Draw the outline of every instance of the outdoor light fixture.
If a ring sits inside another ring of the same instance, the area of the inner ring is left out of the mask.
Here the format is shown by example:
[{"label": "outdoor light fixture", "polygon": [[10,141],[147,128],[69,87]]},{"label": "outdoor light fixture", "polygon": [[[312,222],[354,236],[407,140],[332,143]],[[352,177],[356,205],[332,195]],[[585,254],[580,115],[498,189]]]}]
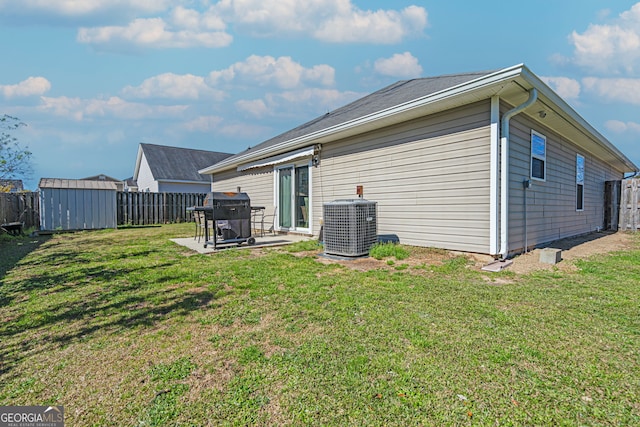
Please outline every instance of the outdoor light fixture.
[{"label": "outdoor light fixture", "polygon": [[320,153],[322,147],[321,144],[315,144],[313,148],[314,149],[312,159],[312,164],[315,168],[316,167],[319,165],[320,155],[319,157]]}]

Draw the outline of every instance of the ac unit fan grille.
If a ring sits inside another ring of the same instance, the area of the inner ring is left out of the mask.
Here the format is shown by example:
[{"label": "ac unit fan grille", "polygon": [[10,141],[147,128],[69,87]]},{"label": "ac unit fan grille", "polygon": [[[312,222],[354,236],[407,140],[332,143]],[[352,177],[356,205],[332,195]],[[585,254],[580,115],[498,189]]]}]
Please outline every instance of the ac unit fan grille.
[{"label": "ac unit fan grille", "polygon": [[358,256],[367,255],[370,249],[377,241],[377,226],[376,203],[364,200],[340,200],[323,204],[323,211],[324,225],[323,232],[325,253],[329,254],[347,256]]}]

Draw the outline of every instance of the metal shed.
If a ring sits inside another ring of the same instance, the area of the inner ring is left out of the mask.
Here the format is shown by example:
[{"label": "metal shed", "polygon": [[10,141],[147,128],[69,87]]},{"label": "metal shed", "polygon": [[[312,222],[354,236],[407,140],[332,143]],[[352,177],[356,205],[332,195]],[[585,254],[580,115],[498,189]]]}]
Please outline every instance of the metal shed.
[{"label": "metal shed", "polygon": [[42,178],[39,183],[40,195],[40,218],[41,230],[84,230],[93,229],[116,228],[117,223],[116,194],[117,188],[115,182],[49,178]]}]

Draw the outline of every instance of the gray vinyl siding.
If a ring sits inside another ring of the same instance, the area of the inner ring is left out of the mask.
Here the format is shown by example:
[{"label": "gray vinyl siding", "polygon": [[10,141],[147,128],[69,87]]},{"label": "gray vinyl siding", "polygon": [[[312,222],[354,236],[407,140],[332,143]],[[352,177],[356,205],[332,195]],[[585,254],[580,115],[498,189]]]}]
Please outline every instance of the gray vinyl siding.
[{"label": "gray vinyl siding", "polygon": [[[378,234],[396,234],[404,244],[483,253],[489,253],[489,201],[490,103],[488,100],[389,127],[378,131],[322,145],[319,167],[311,167],[312,219],[311,232],[318,237],[324,203],[339,199],[356,198],[356,185],[364,185],[364,198],[378,203]],[[252,205],[274,206],[274,177],[273,166],[241,172],[229,171],[214,174],[212,187],[214,191],[235,191],[238,186],[250,196]]]},{"label": "gray vinyl siding", "polygon": [[157,184],[158,188],[157,192],[178,193],[205,193],[210,191],[211,185],[210,183],[186,183],[176,182],[158,181]]},{"label": "gray vinyl siding", "polygon": [[356,185],[363,185],[365,199],[377,202],[378,234],[397,234],[403,244],[485,253],[489,253],[489,203],[490,103],[485,101],[390,127],[374,133],[363,135],[323,146],[319,167],[313,170],[313,192],[314,230],[318,230],[323,203],[334,200],[356,198]]},{"label": "gray vinyl siding", "polygon": [[251,169],[243,172],[229,171],[214,174],[212,187],[213,191],[237,191],[237,187],[241,187],[241,191],[248,193],[252,206],[264,206],[268,213],[272,213],[274,202],[274,172],[272,167],[265,167],[257,169]]},{"label": "gray vinyl siding", "polygon": [[[604,226],[604,185],[606,180],[620,180],[624,173],[614,169],[573,143],[565,140],[550,130],[530,121],[522,114],[511,119],[510,169],[509,238],[510,253],[518,253],[524,249],[525,241],[524,198],[523,181],[530,178],[530,135],[532,129],[546,136],[547,140],[546,173],[546,182],[532,180],[532,187],[526,191],[527,199],[526,223],[527,245],[532,247],[563,238],[588,233]],[[584,211],[576,211],[576,154],[585,156]]]}]

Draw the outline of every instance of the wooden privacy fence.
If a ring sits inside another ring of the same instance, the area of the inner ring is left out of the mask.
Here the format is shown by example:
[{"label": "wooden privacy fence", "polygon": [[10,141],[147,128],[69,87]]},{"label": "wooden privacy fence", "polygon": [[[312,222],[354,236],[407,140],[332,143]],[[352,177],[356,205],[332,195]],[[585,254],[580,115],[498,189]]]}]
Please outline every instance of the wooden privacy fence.
[{"label": "wooden privacy fence", "polygon": [[637,179],[627,179],[622,181],[621,188],[620,208],[619,217],[619,230],[626,230],[637,231],[640,226],[640,200],[639,196],[640,190],[640,179],[636,178]]},{"label": "wooden privacy fence", "polygon": [[117,192],[117,225],[145,225],[184,222],[191,220],[191,214],[185,210],[189,207],[203,204],[206,194],[202,193],[170,193],[130,192]]},{"label": "wooden privacy fence", "polygon": [[19,222],[24,223],[25,228],[34,227],[39,228],[39,197],[37,192],[24,192],[22,193],[0,193],[0,223],[8,223]]}]

